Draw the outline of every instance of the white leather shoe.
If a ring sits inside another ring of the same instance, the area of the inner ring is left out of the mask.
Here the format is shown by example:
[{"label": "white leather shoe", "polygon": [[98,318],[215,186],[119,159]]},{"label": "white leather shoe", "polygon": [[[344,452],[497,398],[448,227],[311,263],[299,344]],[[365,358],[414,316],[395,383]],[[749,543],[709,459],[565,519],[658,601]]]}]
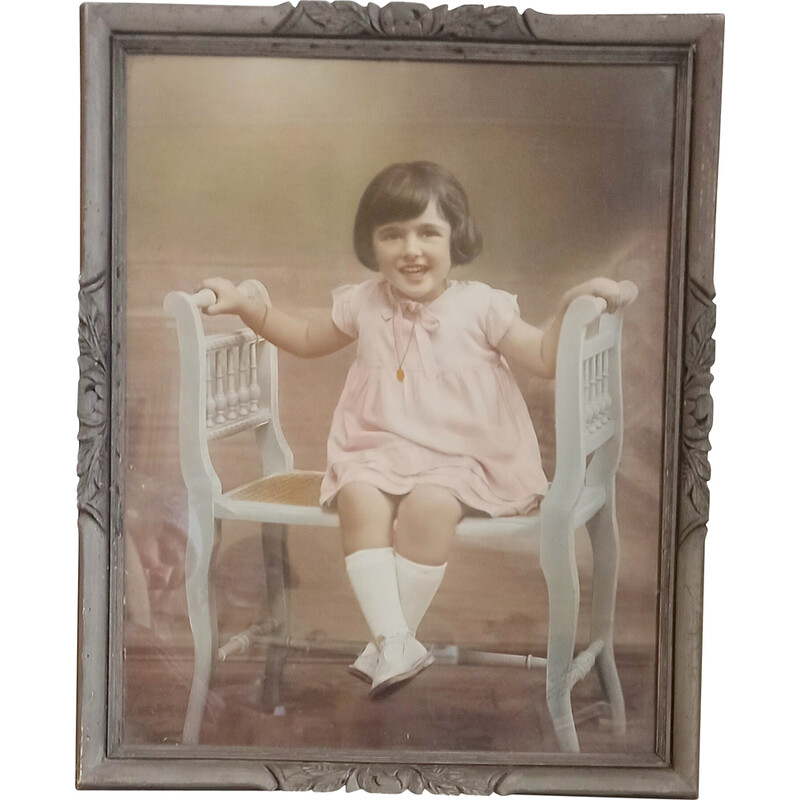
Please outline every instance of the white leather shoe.
[{"label": "white leather shoe", "polygon": [[371,684],[373,681],[379,655],[378,650],[374,642],[370,641],[355,661],[348,668],[351,673],[357,677]]},{"label": "white leather shoe", "polygon": [[380,649],[370,692],[370,697],[375,697],[395,686],[410,679],[432,663],[435,658],[410,632],[402,636],[385,639],[379,643]]}]

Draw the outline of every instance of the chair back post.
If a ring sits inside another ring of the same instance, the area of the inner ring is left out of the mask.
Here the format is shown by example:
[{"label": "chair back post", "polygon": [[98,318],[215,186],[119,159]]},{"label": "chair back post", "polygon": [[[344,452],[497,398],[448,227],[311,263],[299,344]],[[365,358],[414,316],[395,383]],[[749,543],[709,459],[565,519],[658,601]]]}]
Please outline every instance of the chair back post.
[{"label": "chair back post", "polygon": [[621,281],[620,285],[622,290],[622,300],[619,308],[612,314],[603,314],[600,321],[599,335],[613,340],[613,345],[609,351],[608,378],[608,389],[611,404],[610,415],[614,422],[614,435],[594,453],[587,467],[586,478],[587,485],[593,486],[613,484],[621,456],[623,441],[623,400],[622,377],[622,329],[625,310],[638,296],[638,287],[632,281]]},{"label": "chair back post", "polygon": [[204,290],[193,295],[178,291],[170,292],[165,298],[164,309],[176,319],[178,333],[180,368],[179,413],[179,442],[181,470],[189,494],[205,494],[215,498],[222,494],[221,482],[212,464],[208,449],[206,430],[206,393],[200,389],[205,386],[207,363],[205,335],[199,310],[199,305],[207,305],[215,299],[212,291]]},{"label": "chair back post", "polygon": [[557,357],[555,397],[556,437],[556,464],[553,482],[543,504],[543,508],[564,509],[574,508],[585,486],[604,486],[611,488],[621,454],[622,434],[621,330],[624,310],[637,297],[638,289],[631,281],[620,281],[621,300],[615,313],[606,313],[606,303],[602,298],[586,295],[576,298],[570,305],[562,321]]},{"label": "chair back post", "polygon": [[550,507],[561,509],[572,509],[577,502],[585,480],[587,453],[585,431],[586,410],[585,405],[583,362],[583,347],[588,326],[600,316],[605,307],[605,301],[600,298],[584,295],[572,301],[562,321],[557,354],[555,389],[556,464],[552,484],[543,502],[543,513]]}]

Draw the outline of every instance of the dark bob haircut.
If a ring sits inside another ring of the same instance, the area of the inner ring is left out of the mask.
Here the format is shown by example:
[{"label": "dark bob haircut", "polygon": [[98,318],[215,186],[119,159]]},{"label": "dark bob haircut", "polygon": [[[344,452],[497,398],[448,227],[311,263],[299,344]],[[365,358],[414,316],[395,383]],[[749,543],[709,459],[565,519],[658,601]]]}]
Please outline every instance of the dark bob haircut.
[{"label": "dark bob haircut", "polygon": [[354,246],[357,257],[365,266],[374,271],[378,269],[373,251],[372,236],[376,227],[389,223],[414,219],[424,212],[431,200],[435,201],[441,215],[451,225],[451,261],[454,266],[467,264],[481,251],[482,238],[470,214],[466,194],[454,176],[440,166],[431,162],[394,163],[384,169],[370,182],[361,198],[354,223]]}]

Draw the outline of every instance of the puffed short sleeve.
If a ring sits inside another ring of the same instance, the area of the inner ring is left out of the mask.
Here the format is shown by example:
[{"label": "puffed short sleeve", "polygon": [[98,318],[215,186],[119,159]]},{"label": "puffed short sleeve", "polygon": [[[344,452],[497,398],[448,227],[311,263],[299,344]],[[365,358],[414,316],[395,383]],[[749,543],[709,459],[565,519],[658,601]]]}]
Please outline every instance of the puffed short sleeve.
[{"label": "puffed short sleeve", "polygon": [[359,334],[359,318],[365,297],[365,284],[344,285],[333,290],[332,319],[336,327],[352,338],[357,338]]},{"label": "puffed short sleeve", "polygon": [[342,332],[353,338],[357,338],[358,334],[357,315],[354,308],[353,297],[355,291],[357,287],[354,285],[346,285],[337,288],[332,291],[333,302],[331,315],[334,323]]},{"label": "puffed short sleeve", "polygon": [[484,328],[488,340],[492,347],[496,347],[508,331],[515,317],[520,314],[516,296],[502,290],[490,289],[489,299]]}]

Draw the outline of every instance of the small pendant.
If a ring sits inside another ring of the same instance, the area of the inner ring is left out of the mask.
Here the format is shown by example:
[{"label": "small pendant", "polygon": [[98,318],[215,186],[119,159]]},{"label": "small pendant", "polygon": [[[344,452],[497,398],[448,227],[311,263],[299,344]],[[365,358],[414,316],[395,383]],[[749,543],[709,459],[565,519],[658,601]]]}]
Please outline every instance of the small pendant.
[{"label": "small pendant", "polygon": [[403,382],[404,378],[404,373],[402,369],[398,368],[396,375],[397,379],[399,382]]}]

